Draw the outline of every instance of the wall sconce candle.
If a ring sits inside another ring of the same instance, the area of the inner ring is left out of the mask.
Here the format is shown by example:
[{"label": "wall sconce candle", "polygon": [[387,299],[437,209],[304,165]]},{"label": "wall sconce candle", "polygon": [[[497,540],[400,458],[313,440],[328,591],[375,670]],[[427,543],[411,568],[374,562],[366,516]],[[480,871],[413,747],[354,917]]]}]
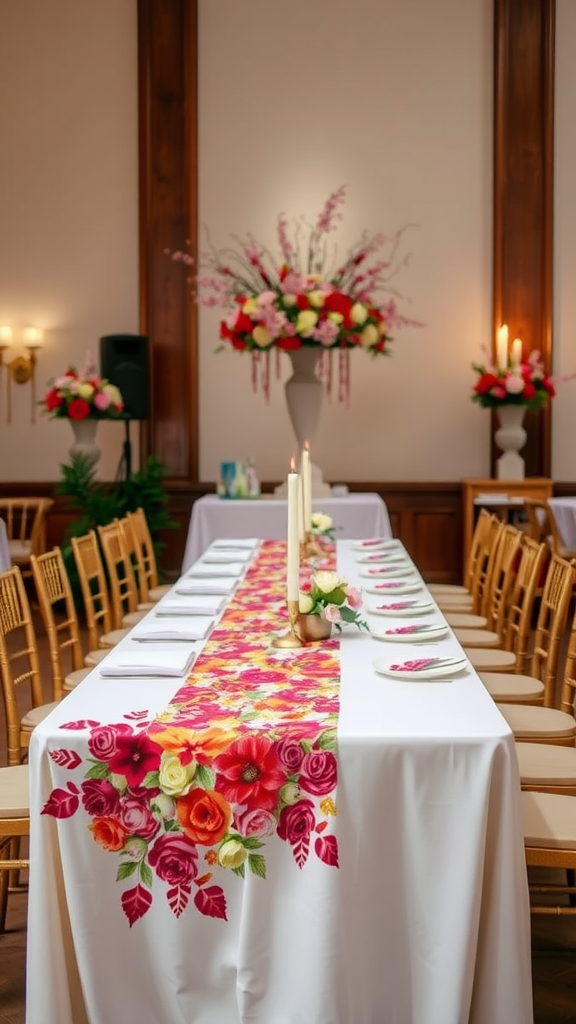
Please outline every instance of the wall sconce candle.
[{"label": "wall sconce candle", "polygon": [[27,327],[22,330],[22,344],[27,351],[28,355],[16,355],[10,360],[4,360],[4,352],[12,343],[14,339],[14,330],[8,326],[1,326],[0,331],[0,365],[6,366],[8,372],[7,391],[7,422],[12,423],[12,412],[11,387],[12,383],[20,384],[31,383],[31,423],[36,422],[36,400],[35,369],[37,360],[36,351],[42,346],[44,334],[42,328],[32,327]]}]

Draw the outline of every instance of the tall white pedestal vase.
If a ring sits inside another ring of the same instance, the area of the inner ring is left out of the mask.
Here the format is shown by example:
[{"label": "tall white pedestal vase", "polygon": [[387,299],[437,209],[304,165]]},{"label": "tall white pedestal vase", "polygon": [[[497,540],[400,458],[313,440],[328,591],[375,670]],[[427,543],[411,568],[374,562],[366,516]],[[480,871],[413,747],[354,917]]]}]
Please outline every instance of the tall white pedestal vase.
[{"label": "tall white pedestal vase", "polygon": [[96,464],[101,454],[101,450],[96,442],[96,436],[98,424],[98,419],[89,417],[81,420],[69,419],[74,435],[74,441],[69,450],[70,454],[79,453],[83,453],[91,460],[92,464]]},{"label": "tall white pedestal vase", "polygon": [[519,480],[525,478],[525,465],[524,460],[519,453],[526,443],[527,433],[523,426],[523,422],[526,410],[526,405],[501,405],[497,410],[500,425],[494,435],[495,443],[503,453],[497,460],[497,478],[504,480]]},{"label": "tall white pedestal vase", "polygon": [[[290,418],[300,453],[307,442],[311,450],[312,497],[317,498],[331,495],[331,487],[324,482],[320,469],[313,462],[314,447],[313,443],[319,421],[324,394],[324,386],[315,373],[320,353],[319,348],[303,347],[288,353],[292,363],[292,374],[285,384],[285,397]],[[277,494],[282,492],[283,485],[275,490]]]}]

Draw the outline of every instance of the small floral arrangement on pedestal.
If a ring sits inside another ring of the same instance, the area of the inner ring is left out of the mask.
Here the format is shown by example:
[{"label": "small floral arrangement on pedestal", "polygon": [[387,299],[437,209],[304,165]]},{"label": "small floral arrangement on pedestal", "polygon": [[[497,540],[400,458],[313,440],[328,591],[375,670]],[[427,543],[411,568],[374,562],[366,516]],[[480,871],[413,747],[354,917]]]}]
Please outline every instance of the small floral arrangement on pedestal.
[{"label": "small floral arrangement on pedestal", "polygon": [[488,364],[472,364],[472,368],[477,372],[478,378],[473,388],[472,400],[484,408],[497,408],[507,405],[525,406],[528,412],[535,413],[546,406],[548,402],[556,393],[554,385],[546,371],[539,351],[533,350],[526,358],[520,352],[517,359],[509,359],[504,369]]},{"label": "small floral arrangement on pedestal", "polygon": [[322,617],[341,631],[342,623],[354,624],[359,628],[368,628],[367,623],[360,618],[359,611],[363,603],[362,594],[335,571],[321,570],[300,578],[299,611],[301,615],[317,615]]},{"label": "small floral arrangement on pedestal", "polygon": [[117,419],[122,416],[124,405],[120,390],[106,379],[97,375],[92,355],[88,352],[83,372],[79,373],[75,366],[69,366],[65,374],[50,381],[48,390],[42,403],[44,411],[53,418],[66,418],[78,421],[90,418],[97,419]]},{"label": "small floral arrangement on pedestal", "polygon": [[[405,325],[422,325],[399,312],[396,299],[401,297],[391,282],[408,262],[408,257],[399,257],[402,230],[390,237],[365,232],[340,263],[329,243],[329,237],[342,217],[341,208],[345,200],[345,185],[327,199],[312,228],[301,219],[296,221],[291,238],[286,215],[280,214],[276,222],[280,255],[279,259],[250,235],[245,239],[233,237],[239,248],[219,250],[212,246],[200,257],[199,265],[207,272],[195,274],[191,279],[196,300],[200,305],[221,307],[229,311],[220,324],[220,338],[236,350],[252,352],[256,356],[274,349],[288,351],[311,347],[328,353],[336,349],[340,354],[340,373],[345,374],[347,350],[358,348],[373,356],[390,354],[391,332]],[[195,262],[188,253],[166,251],[171,258],[192,266]],[[388,293],[387,301],[379,301],[378,293]]]}]

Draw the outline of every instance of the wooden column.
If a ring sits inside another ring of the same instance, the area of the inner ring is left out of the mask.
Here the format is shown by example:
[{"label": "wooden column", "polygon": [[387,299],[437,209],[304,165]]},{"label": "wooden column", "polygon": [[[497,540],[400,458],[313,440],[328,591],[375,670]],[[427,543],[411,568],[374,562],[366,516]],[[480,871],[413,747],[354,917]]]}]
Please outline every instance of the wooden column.
[{"label": "wooden column", "polygon": [[[552,362],[553,213],[554,30],[555,20],[555,0],[495,0],[494,175],[493,338],[502,323],[509,324],[510,338],[521,337],[527,350],[540,349],[549,370]],[[524,453],[527,475],[549,477],[551,464],[550,409],[525,419],[528,441]],[[493,449],[491,466],[498,452]]]}]

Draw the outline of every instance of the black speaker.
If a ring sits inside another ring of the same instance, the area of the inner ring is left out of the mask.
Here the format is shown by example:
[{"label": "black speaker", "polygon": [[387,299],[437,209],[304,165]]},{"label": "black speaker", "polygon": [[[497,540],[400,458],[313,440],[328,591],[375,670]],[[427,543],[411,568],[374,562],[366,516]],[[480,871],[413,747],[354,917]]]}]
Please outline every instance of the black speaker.
[{"label": "black speaker", "polygon": [[100,371],[102,376],[120,389],[125,405],[125,413],[128,418],[138,420],[146,420],[149,416],[149,375],[148,338],[140,335],[121,334],[104,336],[100,340]]}]

